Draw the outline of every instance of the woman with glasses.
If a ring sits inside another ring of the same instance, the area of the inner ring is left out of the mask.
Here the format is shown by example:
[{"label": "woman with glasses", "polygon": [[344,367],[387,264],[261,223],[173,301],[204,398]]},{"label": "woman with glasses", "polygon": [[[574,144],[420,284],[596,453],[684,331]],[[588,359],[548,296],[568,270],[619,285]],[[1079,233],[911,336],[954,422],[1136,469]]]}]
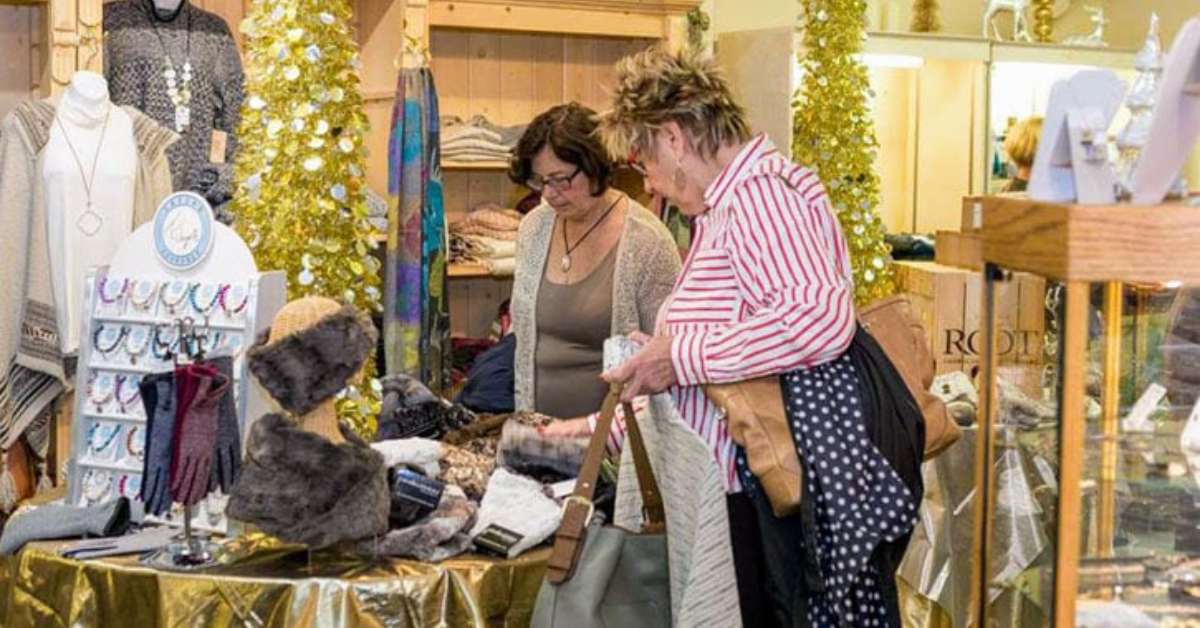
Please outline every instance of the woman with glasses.
[{"label": "woman with glasses", "polygon": [[595,134],[598,122],[594,111],[575,103],[555,107],[534,118],[515,149],[510,171],[511,180],[541,193],[542,203],[524,218],[519,232],[512,304],[513,325],[517,340],[514,369],[516,409],[567,419],[546,430],[563,435],[586,434],[590,430],[586,418],[598,411],[609,386],[601,380],[603,343],[610,335],[652,331],[658,308],[671,289],[681,265],[677,249],[667,229],[652,213],[609,184],[614,167]]}]

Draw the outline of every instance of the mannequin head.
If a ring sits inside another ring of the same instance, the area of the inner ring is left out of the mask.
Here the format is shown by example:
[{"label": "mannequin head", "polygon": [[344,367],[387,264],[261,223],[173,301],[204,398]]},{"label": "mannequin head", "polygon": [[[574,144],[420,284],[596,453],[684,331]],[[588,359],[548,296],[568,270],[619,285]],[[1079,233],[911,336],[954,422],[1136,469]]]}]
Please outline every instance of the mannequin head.
[{"label": "mannequin head", "polygon": [[165,12],[173,12],[179,9],[185,0],[153,0],[153,4],[157,10]]},{"label": "mannequin head", "polygon": [[73,75],[67,93],[74,99],[97,103],[107,101],[109,97],[108,85],[105,77],[92,71],[80,70]]}]

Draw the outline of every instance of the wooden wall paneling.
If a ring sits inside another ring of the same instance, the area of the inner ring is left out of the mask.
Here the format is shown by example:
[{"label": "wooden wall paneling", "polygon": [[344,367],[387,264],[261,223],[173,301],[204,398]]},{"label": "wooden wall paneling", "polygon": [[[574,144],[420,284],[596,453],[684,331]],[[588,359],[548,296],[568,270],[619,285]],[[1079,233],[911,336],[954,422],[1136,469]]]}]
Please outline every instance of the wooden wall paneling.
[{"label": "wooden wall paneling", "polygon": [[[403,48],[404,0],[357,0],[353,20],[361,55],[360,90],[363,96],[364,111],[371,127],[364,141],[368,154],[366,168],[368,186],[378,194],[386,194],[388,182],[388,147],[398,71],[396,67],[396,56]],[[225,11],[232,11],[240,5],[241,0],[208,0],[212,3],[223,2]]]},{"label": "wooden wall paneling", "polygon": [[595,39],[588,37],[565,37],[563,46],[562,69],[563,102],[576,101],[591,107],[592,85],[595,79],[593,56],[595,45]]},{"label": "wooden wall paneling", "polygon": [[500,103],[498,117],[495,122],[502,125],[526,124],[540,111],[535,111],[534,76],[534,41],[530,36],[522,34],[504,33],[499,35],[500,51]]},{"label": "wooden wall paneling", "polygon": [[484,115],[490,120],[496,120],[500,111],[500,35],[494,32],[476,31],[469,33],[469,62],[468,66],[469,84],[469,111],[471,115]]},{"label": "wooden wall paneling", "polygon": [[473,210],[485,203],[503,204],[506,178],[503,172],[489,171],[469,172],[467,210]]},{"label": "wooden wall paneling", "polygon": [[34,80],[32,38],[33,12],[39,10],[31,7],[12,7],[0,7],[0,119],[18,104],[30,98]]},{"label": "wooden wall paneling", "polygon": [[47,5],[48,17],[50,53],[50,81],[48,85],[50,95],[58,94],[68,83],[76,70],[78,47],[81,40],[78,28],[78,8],[75,0],[57,1]]},{"label": "wooden wall paneling", "polygon": [[432,29],[430,36],[431,65],[438,88],[440,114],[445,115],[455,115],[466,118],[471,114],[469,98],[470,90],[469,52],[470,48],[469,35],[467,31],[444,29]]},{"label": "wooden wall paneling", "polygon": [[452,222],[465,216],[468,211],[468,193],[470,173],[463,171],[443,171],[443,182],[444,204],[447,223]]},{"label": "wooden wall paneling", "polygon": [[30,37],[29,65],[31,78],[30,87],[31,94],[38,97],[48,95],[50,82],[48,74],[50,50],[48,35],[48,11],[43,7],[30,7],[28,18],[28,26]]},{"label": "wooden wall paneling", "polygon": [[564,37],[555,35],[539,34],[530,36],[532,40],[533,72],[533,110],[536,114],[563,102],[563,59]]}]

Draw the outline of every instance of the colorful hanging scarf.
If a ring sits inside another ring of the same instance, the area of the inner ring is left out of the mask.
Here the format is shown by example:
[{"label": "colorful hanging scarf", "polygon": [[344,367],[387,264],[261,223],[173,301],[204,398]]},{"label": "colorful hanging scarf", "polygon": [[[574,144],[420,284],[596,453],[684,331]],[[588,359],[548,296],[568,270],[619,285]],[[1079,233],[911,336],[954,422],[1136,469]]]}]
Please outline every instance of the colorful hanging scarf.
[{"label": "colorful hanging scarf", "polygon": [[411,68],[400,71],[389,142],[389,228],[384,329],[387,374],[406,374],[420,379],[435,390],[441,390],[447,380],[447,363],[445,357],[449,332],[446,268],[447,245],[440,168],[437,95],[431,72],[426,68]]}]

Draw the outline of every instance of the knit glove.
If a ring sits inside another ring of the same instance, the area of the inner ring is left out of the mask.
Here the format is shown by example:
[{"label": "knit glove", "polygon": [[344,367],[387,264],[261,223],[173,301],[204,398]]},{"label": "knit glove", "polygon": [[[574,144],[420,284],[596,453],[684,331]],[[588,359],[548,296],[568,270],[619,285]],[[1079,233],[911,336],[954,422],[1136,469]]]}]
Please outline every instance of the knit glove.
[{"label": "knit glove", "polygon": [[46,540],[90,536],[110,537],[123,535],[130,526],[130,504],[128,498],[120,497],[114,500],[85,507],[76,507],[56,504],[42,506],[23,514],[18,515],[7,522],[0,537],[0,554],[7,555],[17,552],[28,542]]},{"label": "knit glove", "polygon": [[241,453],[240,432],[233,390],[233,357],[212,358],[209,362],[230,384],[221,396],[217,409],[217,431],[212,470],[208,488],[210,493],[219,489],[224,494],[228,495],[241,467]]},{"label": "knit glove", "polygon": [[147,421],[143,475],[140,495],[146,514],[159,515],[170,508],[170,497],[168,493],[172,444],[175,420],[176,397],[174,372],[167,372],[147,375],[140,381],[139,388],[146,410]]},{"label": "knit glove", "polygon": [[193,365],[190,370],[196,381],[195,394],[178,427],[173,460],[170,491],[174,500],[186,506],[191,506],[203,500],[207,496],[218,430],[218,407],[229,386],[229,379],[209,365]]}]

